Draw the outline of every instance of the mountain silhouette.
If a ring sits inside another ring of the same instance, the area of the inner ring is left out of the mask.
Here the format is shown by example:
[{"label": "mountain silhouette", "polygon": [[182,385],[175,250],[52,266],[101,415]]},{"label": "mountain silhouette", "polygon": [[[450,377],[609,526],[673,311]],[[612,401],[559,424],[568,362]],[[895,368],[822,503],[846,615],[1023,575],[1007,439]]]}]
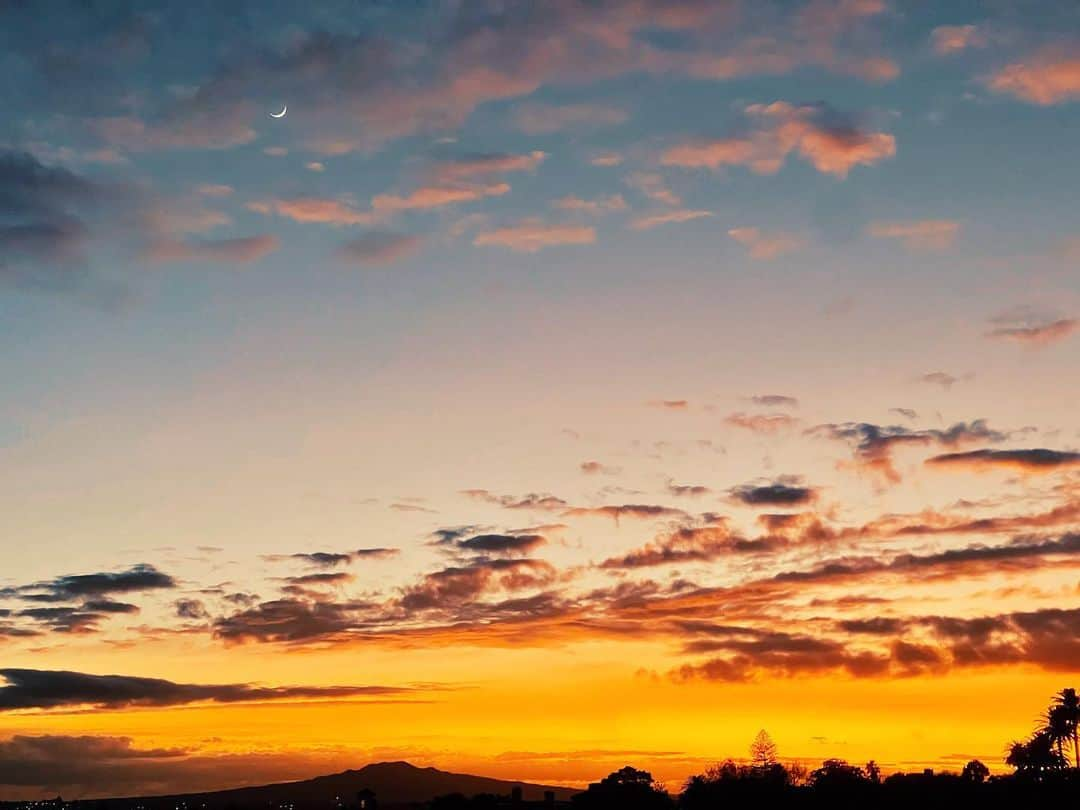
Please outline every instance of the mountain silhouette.
[{"label": "mountain silhouette", "polygon": [[375,792],[380,808],[427,802],[436,797],[456,793],[471,796],[478,794],[509,795],[514,788],[521,788],[523,799],[531,801],[541,800],[545,791],[554,791],[556,800],[565,801],[580,790],[442,771],[433,767],[419,767],[403,761],[370,764],[362,768],[305,780],[208,792],[148,797],[116,798],[107,800],[109,810],[123,810],[128,804],[151,810],[181,806],[210,810],[233,810],[237,808],[277,808],[283,806],[331,808],[336,806],[353,807],[357,804],[357,793],[365,789]]}]

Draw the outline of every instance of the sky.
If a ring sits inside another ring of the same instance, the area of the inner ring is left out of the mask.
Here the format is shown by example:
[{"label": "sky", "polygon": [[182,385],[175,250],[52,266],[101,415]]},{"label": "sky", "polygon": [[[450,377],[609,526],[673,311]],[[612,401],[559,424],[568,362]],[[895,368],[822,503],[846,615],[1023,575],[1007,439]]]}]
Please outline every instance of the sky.
[{"label": "sky", "polygon": [[127,795],[297,779],[387,759],[508,778],[580,786],[630,762],[673,787],[769,730],[784,760],[875,759],[884,769],[959,768],[973,756],[1000,770],[1005,743],[1028,733],[1048,698],[1080,672],[1080,167],[1080,7],[1071,2],[556,0],[552,2],[0,2],[0,455],[0,797]]}]

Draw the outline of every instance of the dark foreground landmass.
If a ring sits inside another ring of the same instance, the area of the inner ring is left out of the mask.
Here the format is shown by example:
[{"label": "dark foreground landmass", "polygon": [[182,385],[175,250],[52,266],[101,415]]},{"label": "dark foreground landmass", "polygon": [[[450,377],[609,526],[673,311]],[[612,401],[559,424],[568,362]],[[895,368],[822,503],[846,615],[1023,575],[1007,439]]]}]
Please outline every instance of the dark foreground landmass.
[{"label": "dark foreground landmass", "polygon": [[775,763],[763,765],[739,765],[730,760],[688,780],[680,793],[672,796],[646,772],[627,766],[583,790],[508,781],[417,767],[405,762],[382,763],[308,780],[203,793],[65,801],[60,798],[35,802],[0,802],[0,810],[405,810],[726,810],[730,808],[917,808],[1080,808],[1080,770],[1073,768],[1019,772],[1008,776],[991,776],[971,762],[962,774],[927,772],[879,777],[871,763],[866,768],[831,759],[814,771]]}]

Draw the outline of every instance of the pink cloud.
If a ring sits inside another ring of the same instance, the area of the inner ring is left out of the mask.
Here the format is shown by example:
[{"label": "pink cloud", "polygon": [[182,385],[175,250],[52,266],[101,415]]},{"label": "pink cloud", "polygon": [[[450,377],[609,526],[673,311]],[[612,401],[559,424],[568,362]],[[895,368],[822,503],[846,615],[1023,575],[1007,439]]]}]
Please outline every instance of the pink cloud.
[{"label": "pink cloud", "polygon": [[338,249],[338,255],[342,260],[366,264],[388,264],[413,254],[423,245],[420,237],[386,232],[374,232],[347,242]]},{"label": "pink cloud", "polygon": [[923,220],[919,221],[895,222],[874,222],[868,226],[867,233],[876,238],[899,239],[908,249],[919,250],[943,250],[951,246],[960,228],[959,222],[948,220]]},{"label": "pink cloud", "polygon": [[931,33],[931,45],[939,55],[948,55],[956,53],[972,48],[979,48],[984,47],[989,43],[989,39],[985,31],[974,25],[962,25],[956,26],[946,25],[935,28]]},{"label": "pink cloud", "polygon": [[1035,346],[1043,346],[1063,340],[1080,330],[1080,321],[1073,319],[1060,319],[1038,324],[996,328],[988,333],[989,337],[1006,339]]},{"label": "pink cloud", "polygon": [[780,100],[767,105],[757,104],[748,106],[745,111],[749,119],[757,127],[748,134],[724,139],[683,144],[668,149],[661,156],[662,164],[690,168],[718,169],[730,165],[743,165],[760,174],[773,174],[779,171],[789,154],[794,153],[808,162],[820,172],[844,178],[854,166],[875,164],[896,155],[895,137],[885,132],[865,131],[853,125],[828,120],[827,110],[817,105],[794,105]]},{"label": "pink cloud", "polygon": [[512,172],[535,171],[548,156],[544,151],[535,150],[524,154],[495,154],[471,156],[438,164],[433,173],[436,178],[442,181],[457,181]]},{"label": "pink cloud", "polygon": [[805,245],[805,240],[798,235],[781,232],[764,232],[754,227],[742,227],[729,230],[727,235],[747,248],[750,257],[759,260],[770,260],[791,252],[797,251]]},{"label": "pink cloud", "polygon": [[629,223],[628,227],[635,230],[648,230],[665,224],[680,223],[713,216],[712,211],[700,210],[680,209],[668,212],[636,218]]},{"label": "pink cloud", "polygon": [[372,199],[372,208],[377,211],[395,211],[436,208],[459,203],[473,201],[487,197],[504,195],[510,191],[510,186],[504,182],[495,184],[458,186],[430,186],[420,188],[403,197],[389,194],[378,195]]},{"label": "pink cloud", "polygon": [[574,195],[569,195],[552,202],[552,206],[560,210],[577,211],[595,215],[624,210],[628,207],[625,200],[619,193],[605,197],[600,197],[589,200],[583,199]]},{"label": "pink cloud", "polygon": [[672,207],[680,205],[682,201],[680,197],[668,188],[662,176],[655,172],[637,172],[628,176],[624,181],[628,186],[638,191],[650,199]]},{"label": "pink cloud", "polygon": [[1080,99],[1080,57],[1075,49],[1049,48],[1038,53],[1026,61],[1009,64],[990,77],[987,83],[993,91],[1008,94],[1037,105],[1047,106]]},{"label": "pink cloud", "polygon": [[536,220],[525,220],[517,224],[479,233],[474,237],[473,244],[479,246],[502,246],[517,252],[533,253],[550,246],[591,244],[595,242],[595,228],[589,226],[567,225],[549,225]]},{"label": "pink cloud", "polygon": [[278,250],[280,242],[277,237],[270,235],[217,240],[189,241],[166,239],[155,241],[144,253],[144,257],[153,262],[170,262],[195,261],[250,263],[258,260]]}]

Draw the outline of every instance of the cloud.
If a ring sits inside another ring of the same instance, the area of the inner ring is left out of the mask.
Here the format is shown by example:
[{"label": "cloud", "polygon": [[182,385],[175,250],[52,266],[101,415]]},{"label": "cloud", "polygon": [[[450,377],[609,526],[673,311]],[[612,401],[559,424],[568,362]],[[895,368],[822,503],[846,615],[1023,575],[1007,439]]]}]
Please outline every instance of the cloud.
[{"label": "cloud", "polygon": [[255,641],[281,643],[303,642],[318,638],[328,637],[347,632],[358,623],[356,610],[360,606],[294,598],[285,598],[260,603],[236,613],[216,619],[213,625],[213,632],[216,637],[227,642]]},{"label": "cloud", "polygon": [[623,124],[629,117],[626,111],[616,107],[599,104],[572,104],[559,106],[536,103],[529,103],[521,106],[514,113],[513,120],[516,127],[523,132],[530,135],[540,135],[553,133],[568,129],[588,129]]},{"label": "cloud", "polygon": [[552,202],[552,207],[562,210],[571,211],[577,211],[593,215],[598,215],[612,212],[625,210],[628,206],[620,193],[605,197],[601,196],[590,200],[583,199],[574,195],[565,196]]},{"label": "cloud", "polygon": [[198,261],[232,263],[248,263],[257,261],[278,250],[280,246],[280,239],[274,235],[263,234],[258,236],[225,239],[193,241],[171,240],[156,240],[143,253],[144,257],[153,262],[173,262]]},{"label": "cloud", "polygon": [[724,423],[760,434],[775,434],[781,431],[790,429],[796,426],[799,420],[787,414],[748,414],[740,412],[729,414],[725,419]]},{"label": "cloud", "polygon": [[699,210],[681,209],[658,214],[642,216],[631,220],[628,227],[635,230],[647,230],[666,224],[687,222],[702,218],[714,216],[711,211]]},{"label": "cloud", "polygon": [[337,248],[337,256],[346,261],[367,264],[389,264],[412,255],[421,248],[423,241],[421,237],[384,231],[375,231],[347,242]]},{"label": "cloud", "polygon": [[920,379],[921,382],[940,386],[946,390],[950,390],[953,385],[960,379],[946,372],[938,371],[925,373]]},{"label": "cloud", "polygon": [[505,153],[490,153],[470,155],[439,163],[433,170],[433,175],[439,180],[445,182],[469,180],[514,172],[533,172],[548,158],[546,152],[535,150],[528,153],[515,154]]},{"label": "cloud", "polygon": [[216,197],[223,197],[232,195],[235,192],[233,186],[222,184],[208,184],[202,184],[196,187],[197,193],[207,196]]},{"label": "cloud", "polygon": [[427,575],[418,584],[406,589],[400,601],[405,610],[446,610],[474,601],[482,595],[496,591],[515,591],[547,586],[556,579],[556,571],[550,564],[541,560],[523,558],[484,561],[465,566],[450,567]]},{"label": "cloud", "polygon": [[895,222],[873,222],[867,228],[867,233],[873,237],[899,240],[910,250],[945,250],[952,245],[960,227],[959,222],[947,220],[923,220],[921,221]]},{"label": "cloud", "polygon": [[[287,122],[305,148],[327,155],[376,149],[391,141],[415,135],[437,135],[457,130],[481,105],[525,97],[550,84],[579,85],[633,74],[682,75],[717,81],[758,74],[777,75],[809,66],[875,81],[891,79],[898,73],[895,63],[880,51],[869,28],[884,12],[883,2],[812,3],[795,9],[785,4],[764,4],[751,15],[732,15],[730,4],[675,4],[653,0],[633,4],[573,0],[539,7],[510,4],[472,4],[421,11],[414,25],[353,34],[301,27],[279,46],[250,45],[244,37],[226,48],[210,43],[221,58],[198,85],[139,104],[140,114],[97,117],[90,127],[104,143],[124,150],[225,148],[253,142],[258,134],[252,122],[264,119],[267,106],[278,98],[303,98],[304,112]],[[95,88],[99,97],[119,99],[127,85],[119,81]],[[557,117],[595,120],[597,112],[578,112],[533,116],[542,124]]]},{"label": "cloud", "polygon": [[0,687],[0,711],[86,707],[101,709],[115,709],[152,706],[173,706],[201,702],[230,703],[273,700],[324,699],[402,695],[412,690],[399,687],[375,686],[289,686],[269,687],[250,684],[194,684],[178,683],[162,679],[117,675],[97,675],[71,671],[0,668],[0,675],[7,683]]},{"label": "cloud", "polygon": [[372,208],[378,212],[393,212],[432,209],[460,203],[473,201],[489,197],[506,195],[510,190],[510,186],[502,182],[486,184],[427,186],[417,189],[404,197],[386,194],[378,195],[372,199]]},{"label": "cloud", "polygon": [[745,108],[746,115],[753,128],[746,134],[718,140],[687,143],[669,148],[661,156],[661,164],[689,168],[719,169],[725,166],[742,165],[759,174],[774,174],[780,170],[789,154],[796,154],[822,173],[844,179],[852,168],[860,165],[871,166],[896,155],[895,137],[885,132],[864,130],[823,105],[794,105],[784,101],[777,101],[770,104],[754,104]]},{"label": "cloud", "polygon": [[774,506],[791,507],[804,505],[813,501],[817,494],[816,490],[810,487],[792,485],[785,482],[780,481],[765,485],[744,485],[736,488],[731,491],[732,496],[743,504],[751,506]]},{"label": "cloud", "polygon": [[173,603],[177,617],[184,619],[195,620],[203,620],[209,618],[209,614],[204,604],[201,600],[193,599],[180,599]]},{"label": "cloud", "polygon": [[1021,62],[1011,63],[987,78],[987,87],[996,92],[1011,95],[1021,100],[1037,105],[1048,106],[1080,99],[1080,57],[1076,56],[1076,47],[1062,47],[1054,46],[1043,49]]},{"label": "cloud", "polygon": [[1029,473],[1045,473],[1067,468],[1080,466],[1080,453],[1037,448],[1014,450],[982,450],[944,454],[927,459],[926,465],[951,468],[965,468],[981,471],[997,468],[1018,470]]},{"label": "cloud", "polygon": [[623,156],[616,153],[605,153],[596,156],[590,159],[590,165],[601,167],[612,167],[620,165],[624,160]]},{"label": "cloud", "polygon": [[396,548],[376,547],[370,547],[347,552],[302,552],[285,555],[264,555],[263,559],[273,562],[289,560],[297,560],[319,568],[331,568],[341,565],[347,565],[357,560],[364,559],[386,559],[397,555],[400,551]]},{"label": "cloud", "polygon": [[579,469],[586,474],[593,474],[614,475],[620,472],[619,468],[609,466],[597,461],[592,460],[583,462],[579,465]]},{"label": "cloud", "polygon": [[689,407],[689,402],[684,399],[679,399],[675,400],[660,400],[652,401],[648,403],[650,406],[669,410],[687,410]]},{"label": "cloud", "polygon": [[177,584],[173,578],[148,564],[138,564],[124,571],[60,576],[52,580],[41,581],[14,589],[20,598],[31,599],[40,594],[50,601],[60,601],[101,597],[113,594],[141,592],[151,590],[176,588]]},{"label": "cloud", "polygon": [[746,247],[751,258],[762,260],[770,260],[801,249],[805,244],[805,239],[795,234],[779,232],[767,233],[753,227],[742,227],[728,230],[728,236]]},{"label": "cloud", "polygon": [[285,199],[276,199],[249,203],[247,207],[255,212],[267,215],[273,213],[300,223],[312,223],[329,224],[337,226],[354,225],[372,225],[379,219],[375,214],[358,210],[348,203],[336,199],[313,197],[296,197]]},{"label": "cloud", "polygon": [[800,405],[798,399],[792,396],[769,394],[771,395],[755,395],[751,397],[751,401],[756,405],[767,407],[785,407],[796,408]]},{"label": "cloud", "polygon": [[534,253],[545,248],[555,246],[593,244],[596,239],[595,229],[591,226],[547,224],[535,219],[527,219],[516,224],[478,233],[473,240],[473,244],[479,246],[501,246],[517,252]]},{"label": "cloud", "polygon": [[1028,325],[1004,326],[996,328],[987,333],[987,337],[1005,339],[1033,346],[1045,346],[1065,339],[1080,329],[1080,320],[1069,318]]},{"label": "cloud", "polygon": [[509,495],[495,495],[484,489],[463,490],[463,494],[472,498],[511,509],[518,510],[559,511],[566,508],[570,505],[563,499],[548,493],[530,493],[521,496]]},{"label": "cloud", "polygon": [[674,496],[683,496],[696,497],[711,493],[711,489],[703,485],[678,485],[670,481],[667,483],[667,491]]},{"label": "cloud", "polygon": [[624,178],[626,185],[636,190],[650,199],[665,205],[675,207],[681,205],[682,199],[670,189],[661,174],[654,172],[636,172]]},{"label": "cloud", "polygon": [[566,510],[563,515],[569,517],[585,517],[596,516],[613,518],[617,524],[624,517],[631,517],[641,519],[647,519],[681,517],[686,517],[686,513],[680,509],[654,504],[620,504],[595,507],[576,507]]},{"label": "cloud", "polygon": [[936,53],[940,55],[950,55],[974,48],[986,47],[989,43],[989,37],[985,30],[975,25],[970,24],[966,25],[945,25],[934,28],[931,33],[931,44]]},{"label": "cloud", "polygon": [[874,475],[886,482],[894,484],[900,481],[901,477],[893,462],[892,451],[899,446],[924,446],[933,445],[951,447],[974,443],[1003,441],[1007,438],[1006,434],[990,429],[985,420],[975,420],[970,423],[959,422],[946,429],[915,430],[899,425],[882,426],[870,423],[853,423],[821,425],[811,429],[808,433],[826,436],[852,444],[856,468]]},{"label": "cloud", "polygon": [[482,534],[459,540],[457,544],[458,548],[474,552],[500,554],[509,554],[530,553],[547,542],[546,538],[538,534]]},{"label": "cloud", "polygon": [[49,291],[79,290],[92,283],[87,268],[87,253],[94,240],[105,235],[104,221],[118,213],[118,208],[130,202],[123,190],[106,186],[62,167],[45,165],[29,153],[0,149],[0,280],[30,289]]}]

